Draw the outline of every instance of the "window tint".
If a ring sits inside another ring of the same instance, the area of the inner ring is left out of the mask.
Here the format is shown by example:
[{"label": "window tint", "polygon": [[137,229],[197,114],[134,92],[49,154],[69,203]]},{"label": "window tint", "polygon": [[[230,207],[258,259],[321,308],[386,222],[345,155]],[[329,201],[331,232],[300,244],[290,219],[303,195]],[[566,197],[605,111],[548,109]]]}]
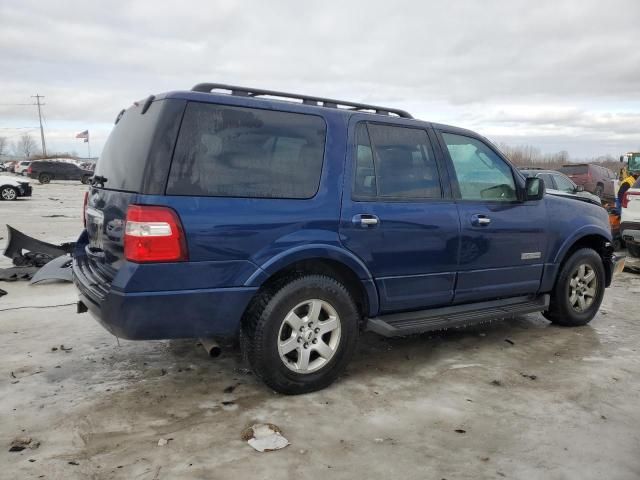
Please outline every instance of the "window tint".
[{"label": "window tint", "polygon": [[509,165],[484,143],[476,139],[456,134],[443,133],[443,137],[451,157],[456,174],[462,199],[469,200],[513,201],[518,200],[512,171]]},{"label": "window tint", "polygon": [[366,124],[364,123],[359,123],[356,128],[356,162],[355,173],[354,194],[357,196],[371,197],[377,195],[377,188],[373,155]]},{"label": "window tint", "polygon": [[574,193],[575,189],[575,185],[571,180],[566,177],[562,175],[554,175],[554,178],[557,185],[557,189],[566,192],[570,193]]},{"label": "window tint", "polygon": [[200,103],[189,103],[184,116],[177,143],[167,188],[167,194],[206,196],[224,196],[266,198],[309,198],[315,195],[318,188],[322,166],[326,128],[322,118],[310,115]]},{"label": "window tint", "polygon": [[114,189],[126,191],[138,191],[142,183],[145,166],[151,146],[159,117],[162,111],[165,100],[160,100],[152,103],[144,115],[140,114],[141,106],[135,105],[129,108],[114,127],[106,142],[96,166],[95,174],[106,178],[105,186],[110,189]]},{"label": "window tint", "polygon": [[551,174],[543,173],[536,175],[543,180],[545,184],[545,187],[549,189],[555,189],[556,187],[554,184],[554,182]]},{"label": "window tint", "polygon": [[398,198],[441,198],[441,189],[438,171],[426,131],[419,129],[391,126],[368,124],[368,130],[373,148],[375,165],[375,181],[379,197]]}]

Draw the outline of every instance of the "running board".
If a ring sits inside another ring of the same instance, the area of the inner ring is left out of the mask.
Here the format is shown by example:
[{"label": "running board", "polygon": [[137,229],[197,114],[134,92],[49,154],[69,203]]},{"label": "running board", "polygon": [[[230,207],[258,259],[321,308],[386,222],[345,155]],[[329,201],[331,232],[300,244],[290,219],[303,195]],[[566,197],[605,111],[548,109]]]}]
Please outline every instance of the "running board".
[{"label": "running board", "polygon": [[434,309],[385,315],[368,320],[367,329],[386,337],[402,336],[470,325],[497,319],[510,318],[518,315],[543,311],[548,308],[550,297],[547,293],[539,296],[524,296],[505,299],[444,307]]}]

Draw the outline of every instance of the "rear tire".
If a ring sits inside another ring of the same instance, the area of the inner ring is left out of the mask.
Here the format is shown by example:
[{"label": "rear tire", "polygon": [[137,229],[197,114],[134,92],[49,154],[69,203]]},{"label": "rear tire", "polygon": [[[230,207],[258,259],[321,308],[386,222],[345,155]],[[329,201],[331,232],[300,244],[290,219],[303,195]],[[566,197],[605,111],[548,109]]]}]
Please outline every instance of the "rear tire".
[{"label": "rear tire", "polygon": [[604,295],[605,283],[605,274],[602,260],[597,252],[589,248],[583,248],[574,252],[562,266],[552,293],[549,309],[542,314],[553,323],[564,326],[582,326],[588,324],[594,317],[598,311]]},{"label": "rear tire", "polygon": [[604,189],[603,185],[599,184],[598,184],[595,189],[594,194],[598,196],[601,200],[604,193]]},{"label": "rear tire", "polygon": [[306,275],[291,278],[277,286],[273,290],[261,293],[253,301],[244,318],[241,333],[241,349],[256,375],[277,392],[293,395],[311,392],[327,387],[343,372],[355,351],[358,340],[360,317],[355,303],[345,286],[331,277],[320,275]]},{"label": "rear tire", "polygon": [[46,184],[50,183],[51,179],[51,177],[49,174],[43,173],[39,175],[38,179],[41,184]]},{"label": "rear tire", "polygon": [[627,243],[627,248],[629,255],[633,257],[640,258],[640,245]]}]

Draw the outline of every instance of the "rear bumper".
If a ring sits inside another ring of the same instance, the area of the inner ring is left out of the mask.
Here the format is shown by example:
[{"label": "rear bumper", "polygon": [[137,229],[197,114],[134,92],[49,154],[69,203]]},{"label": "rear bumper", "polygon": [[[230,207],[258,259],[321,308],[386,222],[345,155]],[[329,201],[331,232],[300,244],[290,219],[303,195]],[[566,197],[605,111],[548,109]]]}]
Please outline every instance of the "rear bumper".
[{"label": "rear bumper", "polygon": [[[79,292],[79,300],[99,322],[107,330],[118,337],[133,340],[216,337],[231,337],[238,334],[242,316],[247,306],[258,289],[253,287],[188,289],[182,290],[148,291],[127,292],[114,287],[99,269],[91,268],[87,258],[82,249],[77,247],[73,262],[73,280]],[[126,283],[126,279],[118,278],[118,283]],[[79,311],[84,311],[79,304]]]}]

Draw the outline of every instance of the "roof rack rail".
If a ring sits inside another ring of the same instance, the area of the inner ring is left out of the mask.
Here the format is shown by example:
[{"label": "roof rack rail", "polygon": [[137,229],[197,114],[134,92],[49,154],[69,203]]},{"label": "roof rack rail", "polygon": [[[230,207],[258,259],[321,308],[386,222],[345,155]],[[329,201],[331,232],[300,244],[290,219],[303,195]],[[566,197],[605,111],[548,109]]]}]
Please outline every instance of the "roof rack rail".
[{"label": "roof rack rail", "polygon": [[238,96],[253,97],[267,96],[298,100],[307,105],[320,106],[330,108],[348,107],[347,110],[364,111],[372,111],[377,114],[386,115],[395,115],[402,118],[414,118],[411,114],[403,110],[372,105],[326,98],[303,95],[291,93],[268,90],[213,83],[201,83],[194,86],[191,90],[197,92],[210,93],[214,90],[225,90],[230,91],[232,95]]}]

